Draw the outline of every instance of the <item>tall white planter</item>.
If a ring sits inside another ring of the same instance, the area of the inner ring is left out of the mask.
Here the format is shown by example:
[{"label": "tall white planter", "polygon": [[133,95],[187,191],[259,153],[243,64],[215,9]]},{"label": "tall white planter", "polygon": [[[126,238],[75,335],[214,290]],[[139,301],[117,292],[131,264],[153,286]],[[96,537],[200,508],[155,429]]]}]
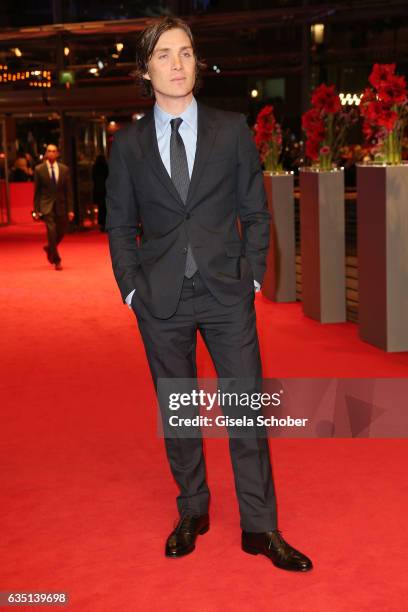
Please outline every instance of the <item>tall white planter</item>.
[{"label": "tall white planter", "polygon": [[262,288],[262,292],[265,297],[276,302],[289,302],[296,301],[295,239],[294,190],[294,179],[293,174],[275,174],[268,172],[264,172],[264,183],[267,196],[269,213],[271,213],[270,244],[267,259],[267,266]]},{"label": "tall white planter", "polygon": [[306,168],[300,170],[300,219],[302,274],[302,300],[303,310],[306,315],[322,323],[344,322],[346,318],[345,255],[345,215],[344,192],[344,170],[322,171],[313,171]]},{"label": "tall white planter", "polygon": [[362,339],[388,352],[408,350],[408,165],[396,166],[357,166],[357,197],[359,292],[359,334]]}]

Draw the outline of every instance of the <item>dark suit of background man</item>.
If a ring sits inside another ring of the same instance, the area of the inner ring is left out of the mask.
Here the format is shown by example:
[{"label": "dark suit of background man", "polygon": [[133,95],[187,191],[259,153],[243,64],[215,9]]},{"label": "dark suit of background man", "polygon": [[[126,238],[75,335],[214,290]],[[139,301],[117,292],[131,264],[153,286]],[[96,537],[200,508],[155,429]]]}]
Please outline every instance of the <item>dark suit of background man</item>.
[{"label": "dark suit of background man", "polygon": [[[191,32],[182,20],[166,18],[146,28],[139,42],[138,71],[148,89],[154,92],[156,103],[153,111],[131,126],[116,133],[111,150],[107,186],[107,224],[113,269],[123,300],[135,311],[155,386],[159,378],[196,378],[196,335],[199,330],[211,355],[219,378],[261,379],[261,367],[254,307],[254,286],[259,289],[264,275],[269,233],[269,222],[259,158],[243,115],[211,109],[196,102],[193,93],[200,63],[197,59]],[[286,543],[277,528],[276,505],[267,438],[254,435],[247,438],[230,437],[230,449],[241,519],[243,551],[264,554],[279,568],[305,572],[313,566],[309,559]],[[165,438],[168,460],[180,492],[177,501],[180,517],[176,528],[167,539],[165,552],[168,557],[179,557],[194,551],[197,536],[209,529],[209,492],[206,482],[201,438]],[[138,245],[136,236],[139,225],[143,231],[142,244]],[[237,228],[238,217],[243,231],[242,241]]]},{"label": "dark suit of background man", "polygon": [[48,244],[43,247],[49,262],[54,265],[56,270],[62,270],[61,258],[57,248],[66,233],[68,219],[73,220],[73,206],[72,189],[69,168],[65,165],[57,161],[58,149],[56,145],[48,144],[46,151],[46,160],[35,168],[34,179],[34,210],[46,224]]}]

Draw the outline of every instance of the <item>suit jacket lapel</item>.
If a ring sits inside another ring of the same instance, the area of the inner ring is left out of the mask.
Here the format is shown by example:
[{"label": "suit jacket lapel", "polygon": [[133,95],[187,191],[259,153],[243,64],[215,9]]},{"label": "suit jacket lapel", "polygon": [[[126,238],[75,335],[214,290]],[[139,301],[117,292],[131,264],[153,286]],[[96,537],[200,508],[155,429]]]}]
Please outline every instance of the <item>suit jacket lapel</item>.
[{"label": "suit jacket lapel", "polygon": [[[44,162],[43,167],[43,174],[45,179],[48,180],[50,187],[54,188],[48,168],[46,162]],[[64,170],[58,162],[54,162],[58,164],[58,178],[56,182],[55,188],[57,189],[64,174]]]},{"label": "suit jacket lapel", "polygon": [[66,167],[61,165],[58,161],[58,170],[59,174],[57,182],[57,189],[60,185],[62,188],[65,179],[66,173]]},{"label": "suit jacket lapel", "polygon": [[189,188],[186,206],[190,204],[198,185],[204,171],[206,162],[213,148],[216,135],[216,123],[211,115],[210,109],[209,109],[198,102],[198,118],[196,151],[194,165]]},{"label": "suit jacket lapel", "polygon": [[48,181],[50,188],[52,185],[52,183],[50,175],[48,169],[47,163],[45,162],[44,162],[42,170],[44,179]]},{"label": "suit jacket lapel", "polygon": [[157,177],[168,190],[180,206],[184,209],[184,204],[179,195],[177,190],[170,177],[162,161],[158,147],[153,111],[151,111],[141,120],[140,141],[139,139],[142,151],[146,159],[150,164]]}]

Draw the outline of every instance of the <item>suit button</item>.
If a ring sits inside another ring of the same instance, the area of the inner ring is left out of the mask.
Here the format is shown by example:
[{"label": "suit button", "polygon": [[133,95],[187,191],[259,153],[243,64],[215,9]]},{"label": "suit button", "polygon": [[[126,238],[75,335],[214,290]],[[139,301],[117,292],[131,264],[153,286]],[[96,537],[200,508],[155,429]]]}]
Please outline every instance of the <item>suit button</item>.
[{"label": "suit button", "polygon": [[191,217],[190,213],[186,213],[185,215],[185,219],[190,219],[190,215]]},{"label": "suit button", "polygon": [[188,250],[187,247],[184,247],[182,252],[185,253],[187,253]]}]

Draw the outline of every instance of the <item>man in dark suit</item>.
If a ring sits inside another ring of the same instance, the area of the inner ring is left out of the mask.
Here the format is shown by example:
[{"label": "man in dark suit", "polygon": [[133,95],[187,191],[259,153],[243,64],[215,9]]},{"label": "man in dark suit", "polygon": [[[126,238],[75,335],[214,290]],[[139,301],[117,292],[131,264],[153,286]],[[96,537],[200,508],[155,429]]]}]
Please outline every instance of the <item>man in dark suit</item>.
[{"label": "man in dark suit", "polygon": [[[193,94],[200,68],[191,32],[186,23],[176,18],[166,18],[147,27],[139,41],[138,71],[148,91],[154,94],[156,101],[153,111],[131,126],[116,133],[110,156],[107,186],[107,225],[113,269],[123,300],[134,309],[156,389],[159,379],[196,379],[196,335],[199,330],[211,355],[220,379],[258,380],[262,377],[254,305],[254,292],[260,288],[265,270],[270,222],[258,155],[243,115],[211,109],[197,103]],[[241,519],[243,551],[253,554],[263,553],[279,568],[305,572],[312,568],[311,560],[288,544],[277,529],[276,505],[267,438],[252,431],[247,437],[230,437],[230,449]],[[206,481],[201,437],[167,436],[165,442],[170,467],[180,491],[177,501],[180,518],[166,542],[165,555],[178,558],[194,550],[197,537],[209,529],[209,492]],[[139,229],[143,232],[141,244],[135,239]],[[237,226],[238,218],[242,229],[242,239]]]},{"label": "man in dark suit", "polygon": [[58,271],[62,270],[61,258],[57,248],[66,233],[68,219],[72,220],[74,215],[73,210],[73,203],[71,182],[69,168],[65,165],[57,161],[58,155],[58,146],[49,143],[46,150],[46,157],[45,162],[36,166],[34,174],[34,212],[46,223],[48,244],[43,247],[49,261]]}]

